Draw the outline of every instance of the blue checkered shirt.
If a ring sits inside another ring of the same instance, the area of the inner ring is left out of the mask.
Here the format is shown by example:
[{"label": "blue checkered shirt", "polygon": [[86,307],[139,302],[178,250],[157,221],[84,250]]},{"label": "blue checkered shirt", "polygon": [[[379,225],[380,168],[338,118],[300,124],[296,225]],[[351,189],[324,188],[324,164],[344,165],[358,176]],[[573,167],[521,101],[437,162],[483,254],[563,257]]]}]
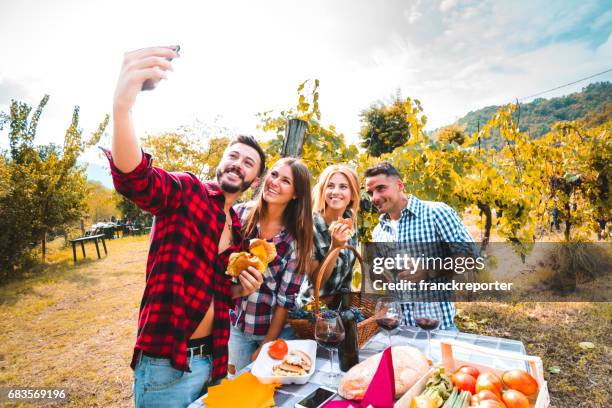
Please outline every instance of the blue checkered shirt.
[{"label": "blue checkered shirt", "polygon": [[[462,253],[477,256],[478,251],[471,236],[463,224],[456,211],[446,204],[441,202],[422,201],[410,194],[406,207],[401,210],[400,219],[393,223],[388,214],[380,215],[379,222],[372,234],[372,242],[383,243],[404,243],[409,246],[412,253],[416,250],[419,255],[425,255],[431,257],[444,257]],[[402,307],[404,314],[404,324],[416,326],[415,318],[419,315],[428,315],[428,317],[437,317],[440,322],[440,329],[454,329],[455,308],[453,303],[447,300],[451,294],[443,292],[428,292],[427,302],[402,301]],[[429,282],[443,282],[448,280],[442,277],[434,277],[427,280]],[[401,300],[405,300],[405,294],[402,290],[395,293]],[[389,246],[397,253],[398,244],[393,244]]]}]

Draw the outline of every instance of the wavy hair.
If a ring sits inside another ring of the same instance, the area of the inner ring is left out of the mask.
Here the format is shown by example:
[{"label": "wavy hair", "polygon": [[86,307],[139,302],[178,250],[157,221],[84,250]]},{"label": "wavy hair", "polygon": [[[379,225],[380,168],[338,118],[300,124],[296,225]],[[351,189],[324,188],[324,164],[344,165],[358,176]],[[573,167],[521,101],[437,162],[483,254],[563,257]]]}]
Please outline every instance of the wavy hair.
[{"label": "wavy hair", "polygon": [[323,215],[326,209],[325,192],[327,186],[332,176],[339,173],[346,177],[351,191],[351,199],[347,207],[350,211],[355,226],[356,224],[356,216],[359,209],[359,182],[357,174],[355,171],[346,165],[332,165],[327,167],[326,167],[320,175],[318,181],[314,187],[313,192],[313,211]]},{"label": "wavy hair", "polygon": [[[311,201],[311,187],[309,170],[300,159],[289,157],[278,160],[273,167],[289,165],[291,169],[296,198],[289,201],[283,213],[283,226],[292,234],[296,241],[297,261],[297,274],[307,272],[311,256],[313,244],[313,231]],[[267,212],[267,204],[263,196],[265,178],[261,184],[258,192],[251,204],[252,208],[242,228],[242,232],[245,237],[253,236],[256,228],[261,219],[264,219]]]}]

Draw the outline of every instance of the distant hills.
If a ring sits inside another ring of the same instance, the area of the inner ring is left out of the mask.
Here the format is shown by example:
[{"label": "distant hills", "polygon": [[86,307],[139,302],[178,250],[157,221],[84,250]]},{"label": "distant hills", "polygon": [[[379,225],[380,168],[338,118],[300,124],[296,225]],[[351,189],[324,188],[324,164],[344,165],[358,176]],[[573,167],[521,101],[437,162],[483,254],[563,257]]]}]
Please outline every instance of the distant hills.
[{"label": "distant hills", "polygon": [[[548,99],[538,98],[529,103],[520,105],[520,120],[519,125],[521,130],[529,132],[535,138],[542,136],[550,130],[552,124],[558,121],[568,121],[580,119],[587,119],[589,125],[596,125],[612,118],[612,82],[599,82],[590,84],[579,92],[560,97]],[[479,122],[482,127],[498,110],[501,106],[488,106],[469,113],[456,122],[461,125],[466,125],[466,131],[469,135],[477,131]]]}]

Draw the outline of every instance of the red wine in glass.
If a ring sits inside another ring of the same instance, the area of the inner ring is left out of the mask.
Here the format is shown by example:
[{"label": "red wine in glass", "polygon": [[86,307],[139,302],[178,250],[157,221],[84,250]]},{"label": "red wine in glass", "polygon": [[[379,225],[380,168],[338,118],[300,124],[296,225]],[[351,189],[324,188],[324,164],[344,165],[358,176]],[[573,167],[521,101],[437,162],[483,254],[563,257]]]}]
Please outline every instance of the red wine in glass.
[{"label": "red wine in glass", "polygon": [[400,324],[400,318],[384,317],[376,319],[376,322],[380,328],[390,331],[396,329]]},{"label": "red wine in glass", "polygon": [[417,318],[415,319],[417,326],[424,330],[428,331],[428,332],[435,329],[439,326],[440,322],[439,319],[422,317],[423,318]]},{"label": "red wine in glass", "polygon": [[317,340],[318,344],[329,349],[330,348],[336,348],[344,339],[344,334],[340,334],[333,332],[328,332],[317,336]]}]

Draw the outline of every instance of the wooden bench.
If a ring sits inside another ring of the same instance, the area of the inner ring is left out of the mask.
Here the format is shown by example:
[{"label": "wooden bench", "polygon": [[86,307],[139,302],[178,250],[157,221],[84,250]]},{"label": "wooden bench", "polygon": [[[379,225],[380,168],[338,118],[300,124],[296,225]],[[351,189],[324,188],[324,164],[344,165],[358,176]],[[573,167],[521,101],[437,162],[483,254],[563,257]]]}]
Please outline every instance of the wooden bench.
[{"label": "wooden bench", "polygon": [[82,249],[83,257],[86,258],[85,247],[85,242],[89,241],[93,241],[95,244],[97,253],[99,260],[101,257],[98,242],[98,240],[101,240],[105,254],[107,256],[107,249],[105,243],[105,234],[94,235],[86,236],[70,240],[70,243],[72,244],[73,256],[75,265],[77,261],[76,248],[77,243],[80,243]]}]

